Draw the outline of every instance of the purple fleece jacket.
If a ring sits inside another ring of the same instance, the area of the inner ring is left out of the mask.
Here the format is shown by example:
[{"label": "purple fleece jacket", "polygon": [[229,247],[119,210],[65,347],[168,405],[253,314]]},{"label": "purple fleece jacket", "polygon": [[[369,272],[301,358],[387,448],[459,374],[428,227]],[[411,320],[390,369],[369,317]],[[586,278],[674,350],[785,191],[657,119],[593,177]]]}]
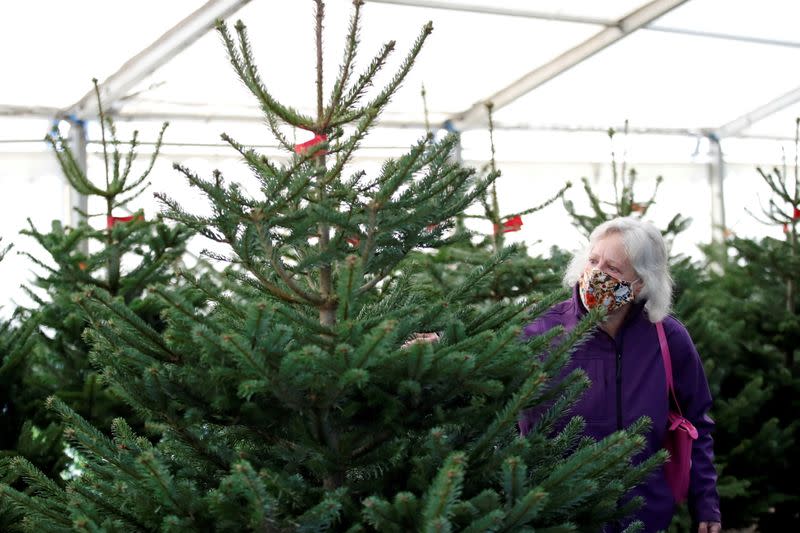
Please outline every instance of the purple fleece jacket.
[{"label": "purple fleece jacket", "polygon": [[[649,321],[643,303],[636,303],[615,338],[598,328],[575,350],[565,372],[580,366],[588,375],[592,384],[569,414],[582,416],[586,422],[586,434],[599,440],[619,429],[627,427],[643,415],[652,419],[652,428],[646,436],[646,449],[633,460],[638,463],[662,448],[667,426],[668,401],[665,372],[655,325]],[[711,434],[714,424],[707,414],[712,401],[706,377],[697,351],[685,327],[674,317],[668,316],[663,323],[671,355],[675,390],[683,415],[693,423],[700,435],[693,445],[689,495],[690,512],[696,521],[720,521],[719,498],[716,487],[717,474],[713,462],[713,442]],[[643,521],[646,533],[665,530],[671,522],[675,504],[661,468],[630,492],[630,496],[642,496],[646,502],[633,518]],[[569,332],[587,312],[580,300],[576,286],[572,298],[557,304],[523,329],[523,338],[527,339],[561,325]],[[521,434],[527,434],[536,421],[537,413],[533,410],[521,414],[519,423]]]}]

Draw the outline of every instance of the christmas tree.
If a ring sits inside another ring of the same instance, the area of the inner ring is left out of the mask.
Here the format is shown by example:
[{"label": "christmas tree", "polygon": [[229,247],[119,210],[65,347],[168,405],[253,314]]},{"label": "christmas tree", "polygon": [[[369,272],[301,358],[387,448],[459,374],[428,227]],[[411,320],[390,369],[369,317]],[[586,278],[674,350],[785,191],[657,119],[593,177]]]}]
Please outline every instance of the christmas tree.
[{"label": "christmas tree", "polygon": [[[0,322],[0,460],[13,453],[13,449],[17,444],[17,437],[21,432],[25,421],[22,414],[25,410],[24,406],[31,395],[29,390],[24,387],[22,377],[27,370],[26,363],[36,341],[36,322],[32,320],[20,321],[16,312],[9,319]],[[0,524],[9,523],[12,511],[5,501],[0,501]],[[11,248],[10,244],[0,251],[0,263]],[[0,479],[5,483],[14,483],[14,476],[2,476]]]},{"label": "christmas tree", "polygon": [[[133,411],[101,381],[99,369],[90,361],[89,347],[83,335],[89,320],[75,296],[88,287],[94,287],[119,300],[141,319],[157,329],[162,329],[159,314],[163,306],[146,291],[152,283],[168,283],[176,278],[175,267],[179,264],[190,232],[184,227],[156,220],[145,220],[143,212],[123,215],[130,203],[147,190],[148,179],[158,155],[166,123],[162,128],[147,166],[140,173],[134,173],[137,163],[138,133],[126,144],[118,139],[113,121],[103,111],[97,94],[101,129],[105,182],[100,186],[89,178],[58,129],[46,136],[71,187],[89,199],[100,198],[104,208],[102,214],[81,212],[82,218],[75,227],[66,226],[59,220],[54,220],[48,232],[39,231],[29,220],[30,228],[21,232],[31,237],[46,251],[46,259],[32,252],[24,252],[39,269],[32,289],[25,287],[34,304],[30,309],[18,309],[18,314],[29,328],[42,329],[35,346],[26,354],[25,371],[20,374],[17,385],[24,390],[26,400],[17,413],[27,421],[21,430],[3,435],[7,441],[3,447],[27,457],[49,474],[57,477],[70,460],[64,453],[59,419],[44,408],[44,400],[55,394],[83,417],[106,429],[114,418],[123,415],[133,419]],[[89,223],[100,216],[106,224],[98,228]],[[127,153],[121,150],[127,144]]]},{"label": "christmas tree", "polygon": [[720,476],[719,485],[723,518],[728,527],[746,528],[756,524],[760,531],[793,530],[800,527],[800,500],[793,482],[797,473],[796,458],[800,436],[796,417],[800,387],[795,361],[800,340],[800,319],[796,288],[800,278],[800,255],[797,248],[797,227],[800,220],[800,199],[796,166],[793,174],[784,167],[770,170],[757,169],[772,194],[759,219],[763,222],[783,229],[785,238],[744,239],[733,236],[726,243],[729,256],[722,273],[707,272],[685,280],[689,287],[676,302],[676,311],[692,332],[700,352],[706,355],[704,359],[715,402],[713,415],[716,420],[715,449]]},{"label": "christmas tree", "polygon": [[[611,152],[611,167],[614,196],[612,200],[603,200],[592,188],[587,178],[582,178],[584,190],[589,200],[592,212],[588,214],[582,214],[578,213],[572,201],[564,199],[564,207],[573,219],[573,224],[588,237],[595,228],[605,221],[618,217],[633,216],[644,217],[655,201],[659,186],[663,180],[662,176],[657,177],[654,189],[648,200],[637,200],[634,190],[638,174],[634,168],[627,169],[627,163],[624,158],[618,165],[615,152]],[[668,244],[691,223],[691,219],[684,217],[678,213],[669,222],[666,228],[661,231]],[[612,141],[616,133],[611,127],[608,131],[609,137]],[[628,124],[626,120],[624,134],[627,135]]]},{"label": "christmas tree", "polygon": [[[443,293],[462,282],[472,270],[486,263],[492,256],[505,252],[511,253],[507,260],[497,266],[494,270],[473,293],[475,302],[495,302],[535,295],[543,296],[561,288],[561,279],[570,255],[555,247],[550,250],[550,257],[530,256],[524,243],[509,245],[504,234],[518,231],[522,228],[524,216],[540,211],[562,197],[572,185],[568,182],[550,198],[538,205],[519,212],[503,214],[498,197],[496,179],[489,189],[478,199],[482,212],[471,214],[463,214],[457,217],[450,243],[437,249],[436,254],[420,253],[416,255],[426,274],[431,279],[433,287]],[[494,129],[491,103],[487,103],[488,129],[491,152],[490,160],[481,170],[482,175],[499,174],[495,157]],[[491,229],[490,233],[467,229],[466,220],[479,221]]]},{"label": "christmas tree", "polygon": [[[428,23],[390,81],[367,100],[368,88],[395,45],[389,42],[357,77],[355,71],[362,0],[355,0],[342,66],[325,105],[322,74],[322,1],[316,0],[317,110],[315,118],[280,103],[259,77],[243,23],[235,24],[236,39],[224,23],[218,26],[235,71],[260,102],[273,134],[293,155],[287,164],[277,164],[224,135],[252,169],[262,194],[255,198],[217,172],[209,181],[178,165],[178,169],[208,197],[213,211],[208,217],[184,211],[176,200],[163,196],[167,214],[228,248],[209,255],[232,262],[224,288],[198,278],[191,286],[152,289],[166,308],[162,333],[101,287],[86,287],[81,303],[90,315],[92,356],[104,370],[103,375],[147,421],[149,436],[137,435],[123,419],[115,419],[110,440],[56,397],[48,403],[66,420],[68,436],[84,457],[83,472],[62,491],[22,458],[11,465],[31,483],[27,494],[4,486],[2,492],[25,516],[23,527],[48,530],[165,531],[470,531],[597,530],[606,522],[625,516],[638,502],[619,504],[624,494],[664,458],[660,454],[633,468],[629,458],[643,447],[644,420],[597,443],[581,437],[583,422],[576,418],[552,436],[554,424],[588,384],[580,371],[556,380],[572,346],[597,322],[596,314],[569,333],[555,331],[522,344],[518,336],[528,308],[534,317],[560,297],[493,305],[478,310],[468,304],[471,289],[508,255],[505,251],[441,298],[411,283],[415,264],[404,260],[412,249],[440,247],[451,221],[487,191],[496,175],[481,177],[450,160],[454,136],[436,143],[424,138],[404,156],[386,162],[377,177],[347,168],[352,155],[406,75],[432,28]],[[523,439],[515,428],[519,411],[538,405],[548,405],[533,432]],[[439,343],[402,344],[412,333],[430,328],[444,332]],[[281,123],[307,130],[314,138],[296,147],[282,134]],[[198,293],[208,304],[197,308]]]}]

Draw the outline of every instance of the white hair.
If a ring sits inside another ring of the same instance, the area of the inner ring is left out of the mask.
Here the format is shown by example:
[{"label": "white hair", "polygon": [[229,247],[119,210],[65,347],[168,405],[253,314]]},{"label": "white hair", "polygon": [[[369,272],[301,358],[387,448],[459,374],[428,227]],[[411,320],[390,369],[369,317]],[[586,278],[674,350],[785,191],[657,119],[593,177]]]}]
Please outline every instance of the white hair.
[{"label": "white hair", "polygon": [[650,223],[633,217],[620,217],[605,222],[594,229],[590,236],[588,245],[574,254],[565,273],[563,280],[565,286],[573,287],[584,271],[590,253],[597,241],[613,233],[619,233],[632,266],[643,283],[643,287],[636,299],[646,300],[645,307],[649,320],[654,323],[663,320],[671,310],[673,282],[669,272],[667,247],[659,230]]}]

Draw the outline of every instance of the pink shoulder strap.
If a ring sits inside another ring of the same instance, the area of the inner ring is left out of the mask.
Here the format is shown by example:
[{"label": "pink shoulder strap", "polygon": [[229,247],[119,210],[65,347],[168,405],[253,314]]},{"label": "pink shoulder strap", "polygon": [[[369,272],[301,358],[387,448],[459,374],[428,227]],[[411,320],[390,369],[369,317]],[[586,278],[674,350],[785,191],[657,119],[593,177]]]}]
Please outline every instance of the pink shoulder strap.
[{"label": "pink shoulder strap", "polygon": [[682,413],[675,394],[671,361],[671,357],[662,321],[660,321],[655,324],[658,336],[662,358],[666,376],[667,388],[670,394],[671,394],[679,413],[682,415]]}]

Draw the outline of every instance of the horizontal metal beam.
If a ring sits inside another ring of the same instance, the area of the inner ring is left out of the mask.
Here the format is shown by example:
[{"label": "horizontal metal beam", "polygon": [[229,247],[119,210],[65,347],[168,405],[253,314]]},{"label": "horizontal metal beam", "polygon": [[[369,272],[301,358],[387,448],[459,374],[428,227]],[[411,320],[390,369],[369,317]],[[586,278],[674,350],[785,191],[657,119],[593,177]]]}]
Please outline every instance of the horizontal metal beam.
[{"label": "horizontal metal beam", "polygon": [[[513,8],[507,8],[490,5],[482,5],[451,3],[438,0],[367,0],[372,3],[391,4],[404,6],[473,13],[536,19],[561,22],[588,24],[610,27],[617,25],[617,21],[609,18],[596,17]],[[654,31],[707,38],[794,48],[800,48],[800,42],[697,30],[653,24],[652,23],[641,28],[641,30]]]},{"label": "horizontal metal beam", "polygon": [[[263,116],[258,109],[253,108],[252,112],[208,111],[154,111],[116,112],[110,113],[116,120],[127,121],[157,121],[224,122],[263,123]],[[791,141],[795,137],[788,136],[763,134],[757,135],[731,131],[726,133],[720,128],[711,127],[703,128],[690,128],[636,127],[628,126],[629,134],[648,135],[691,136],[706,136],[708,132],[725,133],[724,138],[758,139],[780,141]],[[624,125],[615,126],[545,123],[512,122],[494,121],[495,130],[580,133],[595,132],[606,132],[610,127],[618,131],[623,131]],[[60,110],[56,108],[41,106],[18,106],[0,105],[0,116],[30,118],[53,119]],[[407,118],[393,116],[378,120],[377,127],[425,130],[426,124],[424,118],[412,116]],[[0,143],[18,143],[41,142],[41,139],[0,139]],[[800,101],[800,95],[795,94],[796,101]],[[752,116],[746,124],[754,122]]]},{"label": "horizontal metal beam", "polygon": [[717,135],[721,138],[735,136],[755,123],[776,113],[800,101],[800,86],[763,105],[731,121],[717,129]]},{"label": "horizontal metal beam", "polygon": [[696,30],[651,24],[646,27],[643,30],[653,31],[705,38],[742,42],[753,44],[766,45],[790,48],[800,48],[800,42],[766,38],[762,38],[749,36]]},{"label": "horizontal metal beam", "polygon": [[616,24],[615,20],[606,18],[592,17],[514,8],[508,8],[491,5],[478,5],[462,4],[432,0],[367,0],[368,3],[392,4],[410,7],[415,7],[453,11],[527,18],[607,26]]},{"label": "horizontal metal beam", "polygon": [[[133,121],[142,120],[151,120],[221,122],[264,123],[263,115],[256,107],[251,114],[245,110],[238,113],[205,113],[160,111],[150,112],[119,112],[114,115],[115,120]],[[610,127],[620,132],[626,127],[622,124],[610,126],[590,125],[575,125],[552,123],[538,123],[494,121],[494,129],[499,130],[571,132],[607,132]],[[688,136],[704,136],[709,129],[701,128],[629,127],[627,131],[631,134],[640,134]],[[376,123],[376,127],[425,130],[426,124],[424,117],[416,116],[405,118],[398,116],[379,117]]]},{"label": "horizontal metal beam", "polygon": [[588,39],[543,65],[536,68],[506,87],[475,104],[463,112],[452,117],[451,121],[457,129],[462,130],[486,123],[486,102],[492,102],[495,110],[502,108],[539,86],[564,72],[678,6],[688,0],[653,0],[619,20],[616,25],[607,27]]},{"label": "horizontal metal beam", "polygon": [[[222,122],[263,123],[264,119],[260,109],[253,107],[252,110],[228,111],[195,109],[188,111],[175,110],[123,111],[110,113],[116,121],[155,121]],[[578,132],[606,132],[611,127],[618,131],[625,129],[623,125],[602,126],[598,125],[576,125],[553,123],[546,124],[542,123],[512,122],[495,121],[494,126],[496,130]],[[691,136],[704,135],[713,128],[668,128],[643,126],[645,127],[627,127],[630,134],[645,134]],[[379,117],[377,127],[426,130],[426,123],[424,117],[418,116],[403,117],[398,115]],[[52,108],[19,108],[19,111],[31,111],[19,116],[53,118]],[[10,106],[0,106],[0,116],[5,108]]]},{"label": "horizontal metal beam", "polygon": [[[736,139],[781,142],[794,142],[796,137],[785,135],[771,135],[743,134],[732,138]],[[181,142],[179,141],[169,142],[163,141],[160,146],[191,147],[215,147],[230,148],[229,144],[220,142],[216,143]],[[23,139],[0,139],[0,146],[22,144],[41,144],[44,150],[48,148],[44,138],[25,138]],[[696,137],[698,133],[678,130],[663,130],[656,128],[652,131],[645,131],[627,132],[645,135],[649,134],[664,135],[689,136]],[[606,130],[597,129],[563,130],[546,126],[539,128],[527,128],[523,131],[549,132],[554,131],[566,131],[576,133],[601,133]],[[142,146],[155,146],[155,141],[142,141],[136,143]],[[253,148],[278,146],[267,144],[257,145],[247,145]],[[101,140],[96,139],[87,141],[89,145],[101,144]],[[513,127],[507,128],[498,128],[498,130],[514,130],[518,128]],[[363,148],[371,150],[375,149],[374,145]],[[390,148],[402,148],[409,149],[407,145]],[[0,149],[0,151],[8,151],[5,149]]]},{"label": "horizontal metal beam", "polygon": [[53,118],[60,112],[59,108],[44,106],[27,106],[0,104],[0,116],[13,117],[30,117]]},{"label": "horizontal metal beam", "polygon": [[[111,110],[130,90],[158,68],[166,63],[214,27],[216,20],[228,17],[247,4],[251,0],[210,0],[165,33],[153,43],[121,66],[117,71],[100,84],[100,92],[104,108]],[[93,117],[97,115],[95,91],[91,90],[78,101],[60,112],[61,116],[77,116],[81,118]]]}]

